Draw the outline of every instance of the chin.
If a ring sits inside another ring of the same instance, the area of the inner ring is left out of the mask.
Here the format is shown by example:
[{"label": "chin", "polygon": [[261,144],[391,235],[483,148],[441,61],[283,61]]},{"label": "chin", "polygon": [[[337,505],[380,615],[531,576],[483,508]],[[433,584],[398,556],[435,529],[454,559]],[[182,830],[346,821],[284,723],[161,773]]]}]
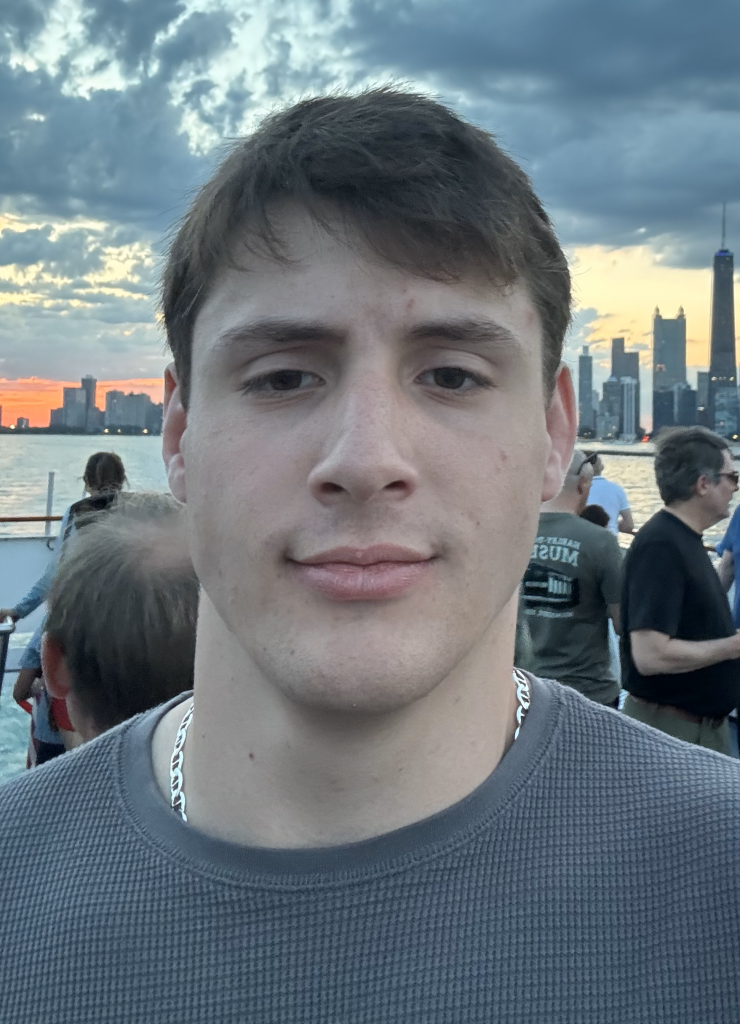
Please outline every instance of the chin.
[{"label": "chin", "polygon": [[444,680],[458,659],[441,656],[436,644],[431,651],[430,646],[386,643],[382,655],[377,644],[371,646],[330,643],[316,646],[315,641],[304,645],[294,639],[289,650],[274,647],[251,653],[262,673],[275,689],[297,706],[326,714],[383,715],[397,712],[426,697]]}]

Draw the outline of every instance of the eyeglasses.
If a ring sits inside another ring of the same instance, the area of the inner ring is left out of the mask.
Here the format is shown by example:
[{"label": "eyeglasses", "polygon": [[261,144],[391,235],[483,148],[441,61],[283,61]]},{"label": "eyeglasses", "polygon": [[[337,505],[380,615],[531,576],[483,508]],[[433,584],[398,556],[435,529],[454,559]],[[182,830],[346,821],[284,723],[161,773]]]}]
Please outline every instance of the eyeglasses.
[{"label": "eyeglasses", "polygon": [[579,476],[584,467],[589,464],[594,465],[599,457],[597,452],[585,457],[583,461],[577,470],[574,475]]},{"label": "eyeglasses", "polygon": [[731,472],[721,472],[717,474],[720,477],[727,477],[731,481],[734,486],[738,486],[740,483],[740,474],[736,470]]}]

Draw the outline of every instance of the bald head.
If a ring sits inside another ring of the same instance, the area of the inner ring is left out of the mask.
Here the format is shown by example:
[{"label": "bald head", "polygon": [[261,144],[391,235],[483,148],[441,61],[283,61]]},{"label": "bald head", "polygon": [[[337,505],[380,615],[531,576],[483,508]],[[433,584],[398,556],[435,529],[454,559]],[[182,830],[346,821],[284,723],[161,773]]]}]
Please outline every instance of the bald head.
[{"label": "bald head", "polygon": [[574,453],[561,490],[555,498],[543,505],[543,511],[561,511],[579,514],[587,504],[590,488],[594,473],[593,468],[593,458],[577,448]]}]

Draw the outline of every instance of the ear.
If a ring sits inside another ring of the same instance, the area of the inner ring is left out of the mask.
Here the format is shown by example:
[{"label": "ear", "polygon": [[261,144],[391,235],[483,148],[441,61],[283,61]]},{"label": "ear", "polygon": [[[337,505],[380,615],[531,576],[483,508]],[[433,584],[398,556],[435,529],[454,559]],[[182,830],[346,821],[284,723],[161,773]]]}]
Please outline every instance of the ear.
[{"label": "ear", "polygon": [[163,457],[172,494],[181,502],[186,502],[185,466],[183,450],[183,440],[187,426],[187,413],[182,401],[180,387],[174,362],[166,367],[164,374],[164,410],[162,436]]},{"label": "ear", "polygon": [[555,497],[560,491],[572,459],[577,430],[577,412],[574,389],[570,372],[566,366],[561,364],[556,378],[554,391],[546,413],[546,428],[549,444],[543,479],[541,501],[547,501]]},{"label": "ear", "polygon": [[708,492],[711,482],[708,476],[704,475],[698,476],[698,478],[694,486],[694,493],[699,496],[702,496]]},{"label": "ear", "polygon": [[42,648],[41,653],[43,674],[47,689],[52,696],[59,699],[65,700],[71,690],[71,676],[62,649],[59,644],[46,633],[42,637]]}]

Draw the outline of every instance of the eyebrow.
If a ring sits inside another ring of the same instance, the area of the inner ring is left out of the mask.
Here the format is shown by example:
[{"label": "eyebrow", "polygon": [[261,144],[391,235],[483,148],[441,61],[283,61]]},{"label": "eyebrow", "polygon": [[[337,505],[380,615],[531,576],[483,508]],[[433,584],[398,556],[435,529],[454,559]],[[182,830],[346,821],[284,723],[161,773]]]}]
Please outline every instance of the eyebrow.
[{"label": "eyebrow", "polygon": [[[340,344],[346,341],[348,331],[319,321],[306,321],[276,318],[266,318],[245,323],[226,330],[217,337],[215,346],[217,350],[229,349],[235,346],[246,346],[258,349],[276,344],[285,345],[325,341]],[[416,341],[434,340],[467,345],[492,347],[504,352],[521,353],[522,344],[511,331],[489,318],[474,318],[468,317],[429,321],[414,325],[405,334],[405,340]]]}]

